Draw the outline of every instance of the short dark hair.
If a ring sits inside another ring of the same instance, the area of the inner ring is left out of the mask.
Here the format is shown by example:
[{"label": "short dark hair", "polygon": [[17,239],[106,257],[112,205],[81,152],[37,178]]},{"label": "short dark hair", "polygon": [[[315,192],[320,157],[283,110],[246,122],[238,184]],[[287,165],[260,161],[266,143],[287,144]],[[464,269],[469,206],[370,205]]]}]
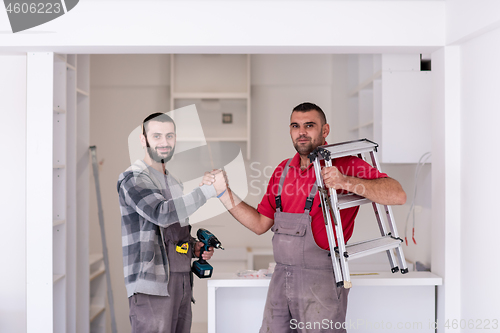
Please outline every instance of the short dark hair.
[{"label": "short dark hair", "polygon": [[317,111],[319,114],[323,125],[327,123],[325,114],[321,108],[315,104],[309,102],[305,102],[298,105],[293,109],[292,113],[295,112],[300,112]]},{"label": "short dark hair", "polygon": [[142,124],[142,131],[144,136],[147,137],[146,132],[147,132],[146,128],[149,121],[156,121],[164,123],[165,122],[169,122],[173,124],[174,126],[174,133],[176,130],[176,126],[174,121],[171,117],[164,113],[158,113],[160,112],[151,114],[145,118]]}]

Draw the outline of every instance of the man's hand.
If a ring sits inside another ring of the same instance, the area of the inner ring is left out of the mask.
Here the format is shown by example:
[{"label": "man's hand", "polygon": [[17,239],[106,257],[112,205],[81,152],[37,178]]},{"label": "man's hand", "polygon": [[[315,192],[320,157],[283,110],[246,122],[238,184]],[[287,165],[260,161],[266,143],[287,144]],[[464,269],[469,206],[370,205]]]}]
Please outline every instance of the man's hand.
[{"label": "man's hand", "polygon": [[215,175],[209,172],[205,172],[202,181],[199,185],[199,186],[206,185],[212,185],[215,181]]},{"label": "man's hand", "polygon": [[348,182],[346,176],[341,173],[340,172],[335,166],[331,166],[333,167],[324,167],[321,171],[322,176],[325,184],[328,188],[339,189],[346,189],[346,186]]},{"label": "man's hand", "polygon": [[329,188],[337,190],[340,189],[362,196],[377,203],[385,205],[403,205],[406,201],[406,194],[399,183],[395,180],[391,178],[363,179],[355,177],[343,175],[337,168],[332,166],[333,167],[324,167],[321,172],[325,185]]},{"label": "man's hand", "polygon": [[[214,253],[214,249],[213,247],[209,247],[208,251],[204,251],[201,259],[208,260],[212,257]],[[195,255],[198,259],[200,256],[200,251],[204,244],[204,243],[199,241],[195,243]]]},{"label": "man's hand", "polygon": [[227,189],[227,180],[225,171],[219,169],[215,169],[211,173],[215,178],[215,180],[213,184],[215,188],[217,195],[221,194],[223,192]]}]

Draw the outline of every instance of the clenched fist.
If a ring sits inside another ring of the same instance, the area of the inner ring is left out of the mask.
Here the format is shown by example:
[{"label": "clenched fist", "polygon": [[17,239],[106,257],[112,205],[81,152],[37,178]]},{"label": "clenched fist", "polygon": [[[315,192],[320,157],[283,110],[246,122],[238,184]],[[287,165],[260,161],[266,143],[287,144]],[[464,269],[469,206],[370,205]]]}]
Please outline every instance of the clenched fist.
[{"label": "clenched fist", "polygon": [[[204,251],[202,255],[202,259],[207,260],[208,260],[212,257],[214,253],[214,248],[209,246],[208,251]],[[204,243],[199,241],[195,243],[195,255],[198,259],[200,256],[201,249],[204,245]]]},{"label": "clenched fist", "polygon": [[346,189],[347,183],[348,185],[347,177],[341,173],[340,172],[335,166],[331,166],[333,167],[325,167],[321,170],[321,174],[324,182],[327,187],[327,188],[340,189]]},{"label": "clenched fist", "polygon": [[217,194],[218,195],[225,191],[227,188],[227,178],[225,170],[215,169],[210,173],[215,177],[215,179],[213,184],[216,190]]}]

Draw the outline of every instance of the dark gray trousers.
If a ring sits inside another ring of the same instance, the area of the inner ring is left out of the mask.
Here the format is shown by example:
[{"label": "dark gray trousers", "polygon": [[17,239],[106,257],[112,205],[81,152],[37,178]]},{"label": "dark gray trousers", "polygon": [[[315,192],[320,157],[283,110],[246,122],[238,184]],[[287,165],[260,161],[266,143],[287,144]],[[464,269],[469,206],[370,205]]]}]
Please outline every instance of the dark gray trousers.
[{"label": "dark gray trousers", "polygon": [[265,308],[263,322],[260,333],[314,333],[325,332],[345,333],[345,320],[347,308],[349,288],[337,287],[331,271],[326,270],[306,269],[294,266],[289,266],[277,264],[270,283]]},{"label": "dark gray trousers", "polygon": [[132,333],[190,333],[192,318],[191,301],[192,293],[190,279],[190,273],[179,273],[171,272],[168,287],[170,296],[161,296],[142,294],[135,294],[129,297],[130,314],[129,316],[132,328]]}]

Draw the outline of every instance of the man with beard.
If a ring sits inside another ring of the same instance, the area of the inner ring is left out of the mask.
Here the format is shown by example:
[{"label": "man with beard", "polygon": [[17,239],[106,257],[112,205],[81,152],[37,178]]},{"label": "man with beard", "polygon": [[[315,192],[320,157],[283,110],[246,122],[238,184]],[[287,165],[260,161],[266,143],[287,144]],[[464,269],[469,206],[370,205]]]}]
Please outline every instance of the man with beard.
[{"label": "man with beard", "polygon": [[[147,117],[143,122],[140,140],[146,151],[144,159],[137,161],[120,176],[117,186],[122,218],[122,242],[125,283],[130,309],[130,320],[133,333],[157,333],[161,332],[184,333],[190,332],[192,314],[191,310],[192,288],[191,259],[199,256],[203,242],[197,242],[190,234],[189,217],[209,199],[222,193],[226,187],[221,173],[216,176],[206,173],[199,187],[184,195],[182,186],[168,171],[166,164],[173,157],[176,141],[176,130],[174,121],[167,114],[155,113]],[[206,260],[210,259],[214,250],[211,248],[201,256]]]},{"label": "man with beard", "polygon": [[[283,161],[275,170],[269,181],[267,192],[256,210],[234,196],[229,187],[220,199],[232,215],[242,224],[257,234],[262,234],[270,229],[274,232],[273,241],[273,250],[276,266],[270,284],[260,333],[311,332],[345,332],[344,325],[347,306],[348,289],[336,286],[323,215],[315,183],[316,179],[314,168],[308,156],[316,147],[326,144],[325,139],[329,135],[330,128],[320,107],[311,103],[303,103],[293,109],[290,120],[290,135],[297,154],[292,158]],[[397,181],[380,172],[358,157],[350,156],[335,159],[332,167],[323,167],[321,173],[327,187],[359,194],[371,200],[385,205],[404,204],[407,196]],[[348,241],[352,234],[354,223],[359,207],[354,207],[340,211],[345,241]]]}]

